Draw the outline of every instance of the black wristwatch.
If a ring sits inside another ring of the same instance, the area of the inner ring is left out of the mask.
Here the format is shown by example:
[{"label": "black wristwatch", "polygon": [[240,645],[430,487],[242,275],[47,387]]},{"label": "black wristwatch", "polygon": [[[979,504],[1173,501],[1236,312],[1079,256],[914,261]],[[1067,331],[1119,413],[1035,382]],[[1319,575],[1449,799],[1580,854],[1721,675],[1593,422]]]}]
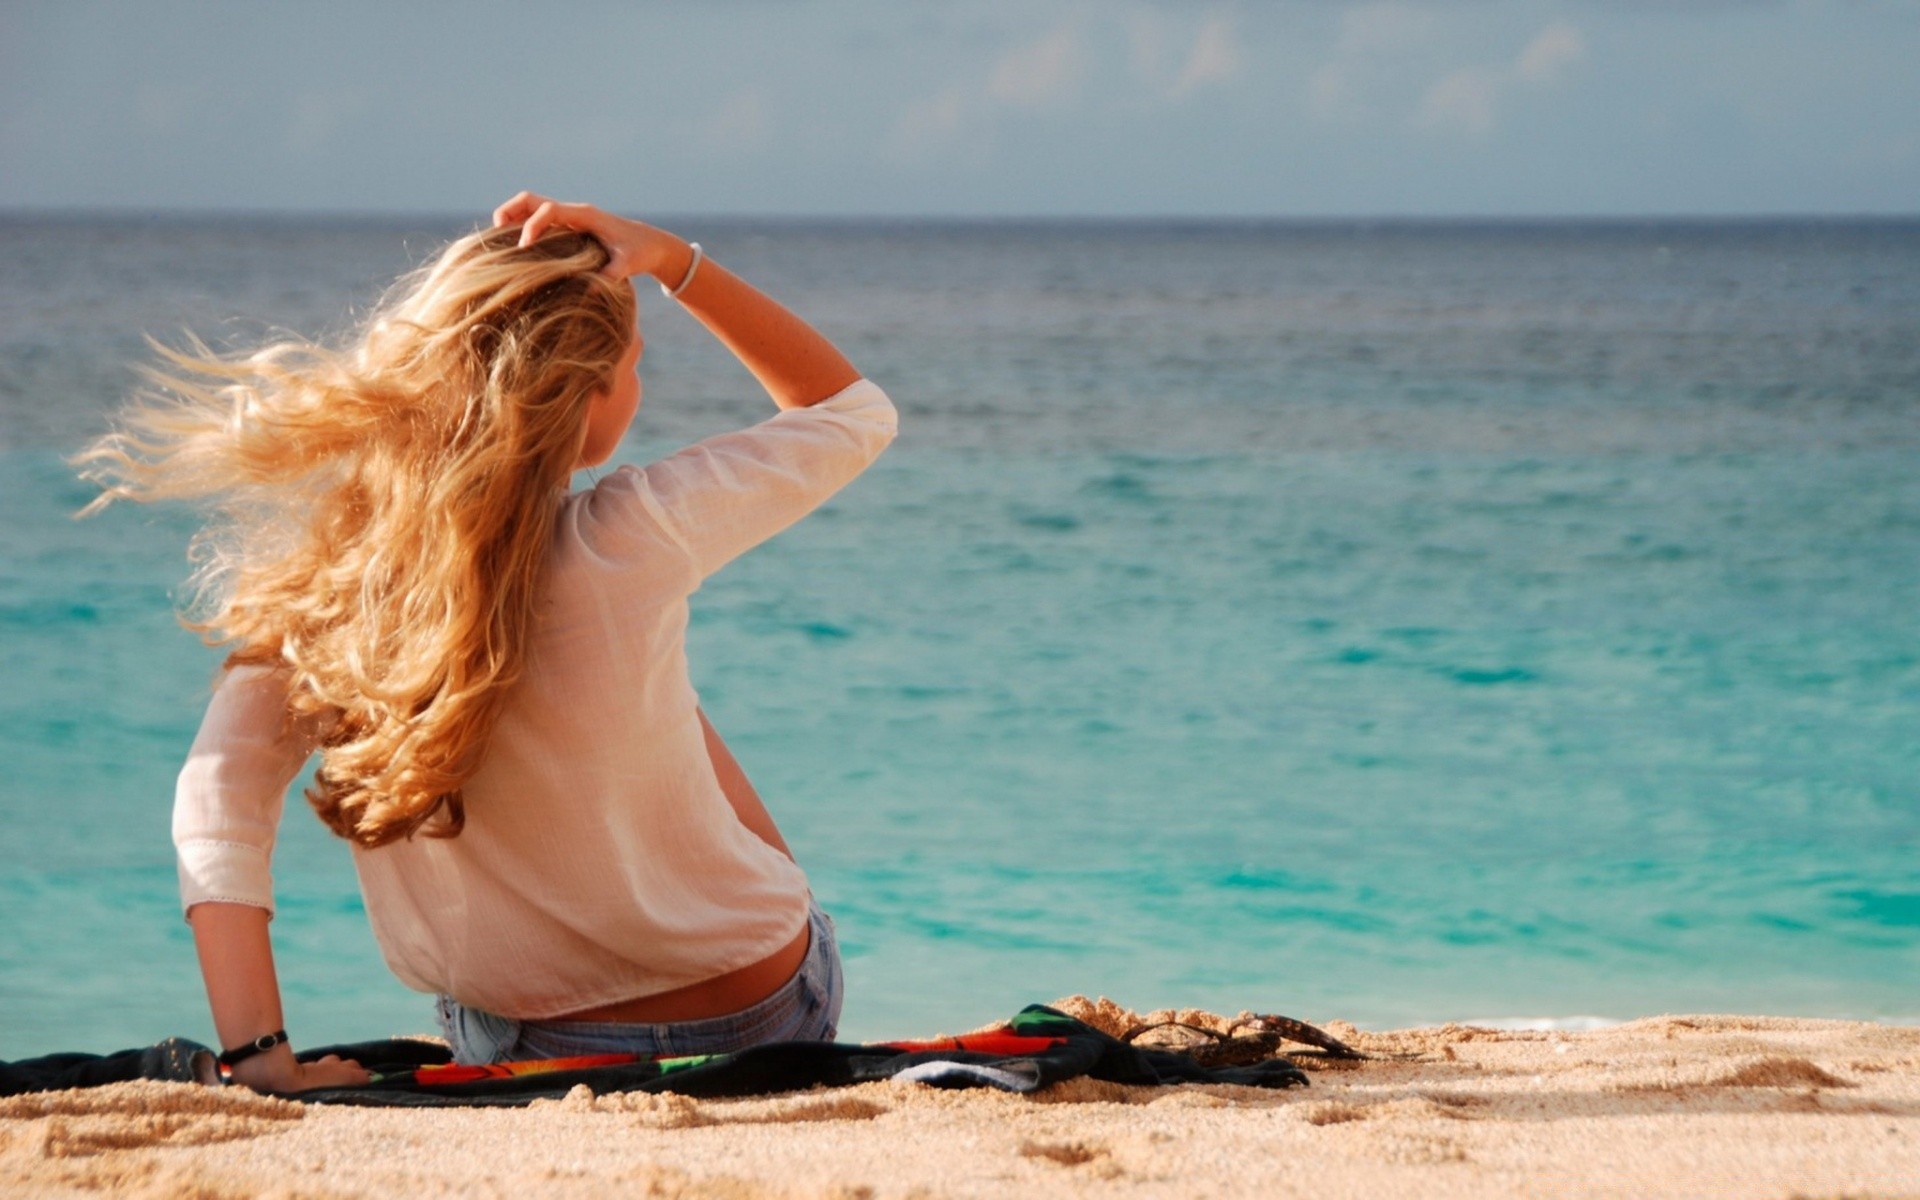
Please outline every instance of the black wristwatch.
[{"label": "black wristwatch", "polygon": [[283,1029],[264,1035],[240,1047],[223,1051],[217,1058],[220,1063],[229,1068],[251,1057],[269,1050],[288,1041],[287,1031]]}]

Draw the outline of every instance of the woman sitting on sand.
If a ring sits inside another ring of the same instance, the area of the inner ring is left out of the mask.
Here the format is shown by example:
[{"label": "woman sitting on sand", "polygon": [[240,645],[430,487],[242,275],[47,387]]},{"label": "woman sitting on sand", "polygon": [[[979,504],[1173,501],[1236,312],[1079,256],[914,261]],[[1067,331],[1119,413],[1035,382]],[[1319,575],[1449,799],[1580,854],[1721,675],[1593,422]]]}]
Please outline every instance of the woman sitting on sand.
[{"label": "woman sitting on sand", "polygon": [[[395,290],[347,352],[284,343],[238,358],[168,352],[164,401],[148,400],[82,458],[101,498],[220,497],[219,519],[198,543],[206,559],[195,628],[232,651],[179,781],[173,824],[184,897],[217,1030],[236,1081],[274,1092],[364,1082],[358,1063],[298,1063],[286,1039],[268,932],[272,903],[269,861],[286,788],[312,753],[321,759],[308,799],[326,825],[351,843],[370,921],[387,963],[407,986],[432,993],[457,1061],[470,1063],[594,1053],[689,1054],[835,1035],[843,984],[834,935],[770,816],[698,706],[684,655],[688,597],[710,573],[801,517],[862,471],[894,437],[891,402],[814,329],[675,235],[594,209],[522,193]],[[708,439],[646,468],[620,467],[586,491],[568,493],[570,473],[607,460],[640,404],[634,276],[651,275],[742,361],[782,411],[754,427]]]}]

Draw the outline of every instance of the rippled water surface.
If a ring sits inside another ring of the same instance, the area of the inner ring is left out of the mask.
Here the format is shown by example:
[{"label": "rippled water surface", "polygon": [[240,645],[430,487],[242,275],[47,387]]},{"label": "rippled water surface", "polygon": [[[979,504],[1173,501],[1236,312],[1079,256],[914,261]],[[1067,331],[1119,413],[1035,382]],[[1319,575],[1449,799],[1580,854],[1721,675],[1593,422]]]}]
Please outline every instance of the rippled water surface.
[{"label": "rippled water surface", "polygon": [[[1712,1010],[1920,1017],[1920,605],[1920,226],[1912,223],[1548,224],[749,224],[682,221],[715,254],[820,321],[903,408],[903,438],[829,508],[714,578],[695,600],[695,683],[838,918],[852,987],[845,1028],[854,1037],[962,1028],[1067,992],[1378,1023]],[[458,225],[272,221],[42,221],[0,219],[0,831],[15,866],[0,876],[0,1056],[211,1034],[176,895],[167,829],[172,786],[216,660],[172,621],[190,513],[129,510],[74,524],[87,495],[62,464],[130,385],[145,333],[246,341],[272,325],[325,334]],[[428,1028],[428,1006],[384,973],[344,853],[296,804],[277,855],[279,953],[292,1024],[306,1042]],[[626,455],[640,460],[761,414],[753,384],[688,319],[648,297],[647,404]]]}]

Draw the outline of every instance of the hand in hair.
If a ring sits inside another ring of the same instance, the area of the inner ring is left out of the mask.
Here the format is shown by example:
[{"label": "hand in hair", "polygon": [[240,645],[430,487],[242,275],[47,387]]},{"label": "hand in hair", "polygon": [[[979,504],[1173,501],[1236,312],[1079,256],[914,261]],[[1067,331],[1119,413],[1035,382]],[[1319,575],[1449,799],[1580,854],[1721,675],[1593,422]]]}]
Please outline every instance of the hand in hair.
[{"label": "hand in hair", "polygon": [[522,223],[520,246],[531,245],[550,229],[562,228],[590,234],[607,248],[611,258],[602,273],[619,280],[642,274],[665,280],[670,276],[676,282],[683,277],[692,257],[689,244],[672,234],[641,222],[618,217],[590,204],[561,202],[524,190],[494,211],[493,222],[496,227]]},{"label": "hand in hair", "polygon": [[655,227],[609,214],[593,205],[564,203],[524,191],[493,212],[496,227],[522,222],[521,245],[529,245],[551,229],[564,228],[591,235],[605,245],[612,259],[603,271],[619,278],[648,273],[670,286],[687,285],[676,293],[680,306],[713,333],[765,387],[780,408],[804,407],[833,396],[862,376],[831,342],[803,320],[710,258],[704,258],[695,278],[686,280],[693,256],[688,242]]}]

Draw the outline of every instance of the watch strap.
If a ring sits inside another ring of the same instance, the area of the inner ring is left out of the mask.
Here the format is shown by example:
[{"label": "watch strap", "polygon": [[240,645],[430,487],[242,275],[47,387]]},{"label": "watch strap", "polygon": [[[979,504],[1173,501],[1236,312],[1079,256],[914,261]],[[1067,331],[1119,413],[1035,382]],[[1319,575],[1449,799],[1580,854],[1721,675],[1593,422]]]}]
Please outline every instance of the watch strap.
[{"label": "watch strap", "polygon": [[289,1040],[285,1028],[263,1036],[236,1048],[224,1050],[219,1056],[219,1062],[229,1068],[247,1059],[285,1043]]}]

